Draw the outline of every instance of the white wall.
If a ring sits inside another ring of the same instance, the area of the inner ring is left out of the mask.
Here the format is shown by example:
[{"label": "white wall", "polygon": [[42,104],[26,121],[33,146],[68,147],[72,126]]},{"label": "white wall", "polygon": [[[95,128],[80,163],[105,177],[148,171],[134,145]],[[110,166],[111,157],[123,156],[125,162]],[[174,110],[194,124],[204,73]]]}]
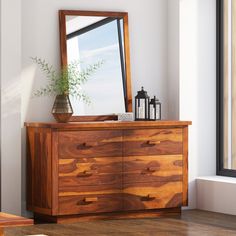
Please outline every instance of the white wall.
[{"label": "white wall", "polygon": [[189,170],[190,192],[189,190],[190,208],[196,208],[196,177],[206,175],[215,175],[216,171],[216,84],[216,45],[215,41],[216,31],[216,22],[215,18],[216,6],[216,0],[180,0],[180,88],[180,120],[191,120],[193,124],[190,129],[189,144]]},{"label": "white wall", "polygon": [[2,200],[1,198],[2,211],[20,214],[21,210],[21,80],[20,76],[21,68],[21,0],[1,0],[0,20],[1,24],[1,42],[0,46],[1,68],[0,76],[1,80],[1,188]]},{"label": "white wall", "polygon": [[[22,128],[24,121],[49,121],[53,119],[50,113],[53,101],[53,98],[49,98],[31,99],[32,90],[37,88],[44,83],[44,77],[37,71],[36,71],[29,58],[32,56],[37,56],[45,59],[58,68],[60,63],[58,19],[58,9],[67,9],[113,11],[127,11],[129,14],[129,23],[131,54],[132,86],[134,96],[143,85],[152,97],[155,93],[163,105],[163,118],[168,118],[168,94],[167,89],[168,85],[167,76],[167,49],[168,45],[167,34],[167,0],[118,0],[114,1],[106,0],[59,0],[22,0],[22,98]],[[22,156],[25,157],[25,132],[23,129],[22,136],[22,147],[23,151]],[[25,192],[25,186],[21,191]],[[23,183],[25,178],[23,175]]]},{"label": "white wall", "polygon": [[[189,166],[190,180],[190,207],[194,208],[196,204],[196,187],[195,180],[196,176],[215,174],[215,0],[180,0],[180,5],[174,0],[169,0],[169,5],[167,0],[142,0],[138,1],[132,0],[119,0],[115,1],[105,0],[76,0],[23,0],[20,6],[20,0],[1,0],[1,121],[2,125],[1,136],[1,143],[3,198],[3,209],[9,212],[16,213],[20,211],[21,191],[21,177],[20,147],[21,139],[20,129],[22,126],[22,132],[23,186],[22,190],[24,202],[25,187],[24,183],[25,163],[25,135],[23,127],[23,121],[47,121],[52,120],[50,112],[52,106],[53,98],[31,99],[32,90],[39,87],[43,82],[43,77],[32,64],[29,58],[31,56],[38,56],[44,58],[59,68],[58,9],[102,10],[129,11],[130,27],[131,60],[133,88],[134,94],[143,85],[149,91],[151,96],[155,93],[163,101],[164,118],[168,118],[168,111],[171,118],[177,117],[179,111],[174,109],[180,101],[179,114],[181,120],[193,120],[193,125],[190,129]],[[178,33],[176,29],[178,23],[174,21],[179,16],[179,49],[174,38],[178,39]],[[171,27],[168,32],[168,20],[176,25]],[[20,69],[22,69],[22,79],[20,85]],[[167,14],[168,8],[171,14]],[[19,67],[22,60],[22,68]],[[22,34],[22,44],[20,45]]]},{"label": "white wall", "polygon": [[168,119],[177,120],[179,119],[179,0],[168,0]]},{"label": "white wall", "polygon": [[25,93],[23,101],[23,115],[21,119],[31,121],[47,121],[52,119],[50,112],[53,100],[52,98],[29,99],[29,94],[33,89],[37,88],[42,84],[44,79],[39,73],[35,74],[34,68],[29,58],[32,56],[38,56],[44,58],[54,65],[59,67],[59,43],[58,20],[58,9],[65,9],[97,10],[126,11],[129,13],[130,42],[131,48],[131,63],[133,96],[143,85],[152,97],[155,93],[163,103],[163,117],[167,118],[168,107],[167,84],[167,0],[142,0],[138,1],[132,0],[127,1],[123,0],[112,1],[108,0],[89,0],[65,0],[61,1],[55,0],[22,0],[22,68],[24,72],[24,84],[23,88]]}]

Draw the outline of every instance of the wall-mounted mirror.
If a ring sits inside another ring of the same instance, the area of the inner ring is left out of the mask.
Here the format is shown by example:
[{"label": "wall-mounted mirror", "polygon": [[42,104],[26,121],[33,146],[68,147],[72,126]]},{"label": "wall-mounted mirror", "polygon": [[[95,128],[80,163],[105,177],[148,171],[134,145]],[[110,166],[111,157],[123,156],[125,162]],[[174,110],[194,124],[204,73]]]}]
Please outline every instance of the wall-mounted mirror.
[{"label": "wall-mounted mirror", "polygon": [[65,10],[59,11],[60,23],[61,60],[63,67],[69,63],[77,60],[81,62],[79,65],[81,69],[85,68],[98,62],[103,62],[100,67],[83,87],[82,89],[90,99],[90,104],[75,99],[71,99],[72,106],[74,111],[73,121],[82,120],[93,120],[114,119],[114,114],[128,112],[132,111],[131,79],[130,74],[129,42],[128,25],[128,13],[110,12],[73,11]]}]

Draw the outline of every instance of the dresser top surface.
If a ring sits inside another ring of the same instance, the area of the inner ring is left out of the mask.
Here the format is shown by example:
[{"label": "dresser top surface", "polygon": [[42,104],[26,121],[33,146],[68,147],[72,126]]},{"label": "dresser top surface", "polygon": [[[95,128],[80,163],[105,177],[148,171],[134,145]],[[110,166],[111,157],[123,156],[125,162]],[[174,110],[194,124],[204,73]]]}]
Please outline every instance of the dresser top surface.
[{"label": "dresser top surface", "polygon": [[70,122],[66,123],[48,122],[25,122],[25,126],[28,127],[43,128],[64,129],[75,129],[86,128],[90,128],[94,129],[99,128],[119,129],[146,128],[160,128],[167,127],[165,128],[172,127],[185,127],[190,125],[193,123],[190,121],[182,121],[172,120],[170,121],[166,120],[162,120],[160,121],[128,121],[130,122],[124,121],[119,121],[87,122]]}]

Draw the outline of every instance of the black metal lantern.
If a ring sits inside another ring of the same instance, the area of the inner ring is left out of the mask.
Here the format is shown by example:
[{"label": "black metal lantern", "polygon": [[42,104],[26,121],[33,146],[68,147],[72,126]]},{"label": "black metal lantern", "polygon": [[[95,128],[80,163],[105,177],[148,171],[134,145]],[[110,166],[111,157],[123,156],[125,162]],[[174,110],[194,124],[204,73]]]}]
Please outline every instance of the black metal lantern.
[{"label": "black metal lantern", "polygon": [[149,120],[161,120],[161,104],[157,98],[156,97],[155,95],[153,99],[152,98],[149,104]]},{"label": "black metal lantern", "polygon": [[136,97],[135,98],[135,120],[148,120],[149,118],[149,103],[150,99],[146,91],[145,92],[143,86],[140,92],[139,90],[138,93]]}]

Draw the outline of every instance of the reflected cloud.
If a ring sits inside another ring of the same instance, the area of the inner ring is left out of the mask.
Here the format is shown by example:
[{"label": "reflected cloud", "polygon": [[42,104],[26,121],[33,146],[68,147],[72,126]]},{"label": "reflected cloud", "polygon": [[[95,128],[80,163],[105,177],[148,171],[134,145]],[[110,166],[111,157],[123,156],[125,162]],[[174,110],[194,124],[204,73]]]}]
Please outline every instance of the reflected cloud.
[{"label": "reflected cloud", "polygon": [[85,59],[90,58],[91,58],[101,55],[101,54],[105,56],[104,57],[105,59],[106,55],[108,55],[112,54],[117,51],[117,50],[119,46],[118,44],[112,44],[114,45],[110,45],[105,47],[92,50],[85,50],[81,52],[81,58]]}]

